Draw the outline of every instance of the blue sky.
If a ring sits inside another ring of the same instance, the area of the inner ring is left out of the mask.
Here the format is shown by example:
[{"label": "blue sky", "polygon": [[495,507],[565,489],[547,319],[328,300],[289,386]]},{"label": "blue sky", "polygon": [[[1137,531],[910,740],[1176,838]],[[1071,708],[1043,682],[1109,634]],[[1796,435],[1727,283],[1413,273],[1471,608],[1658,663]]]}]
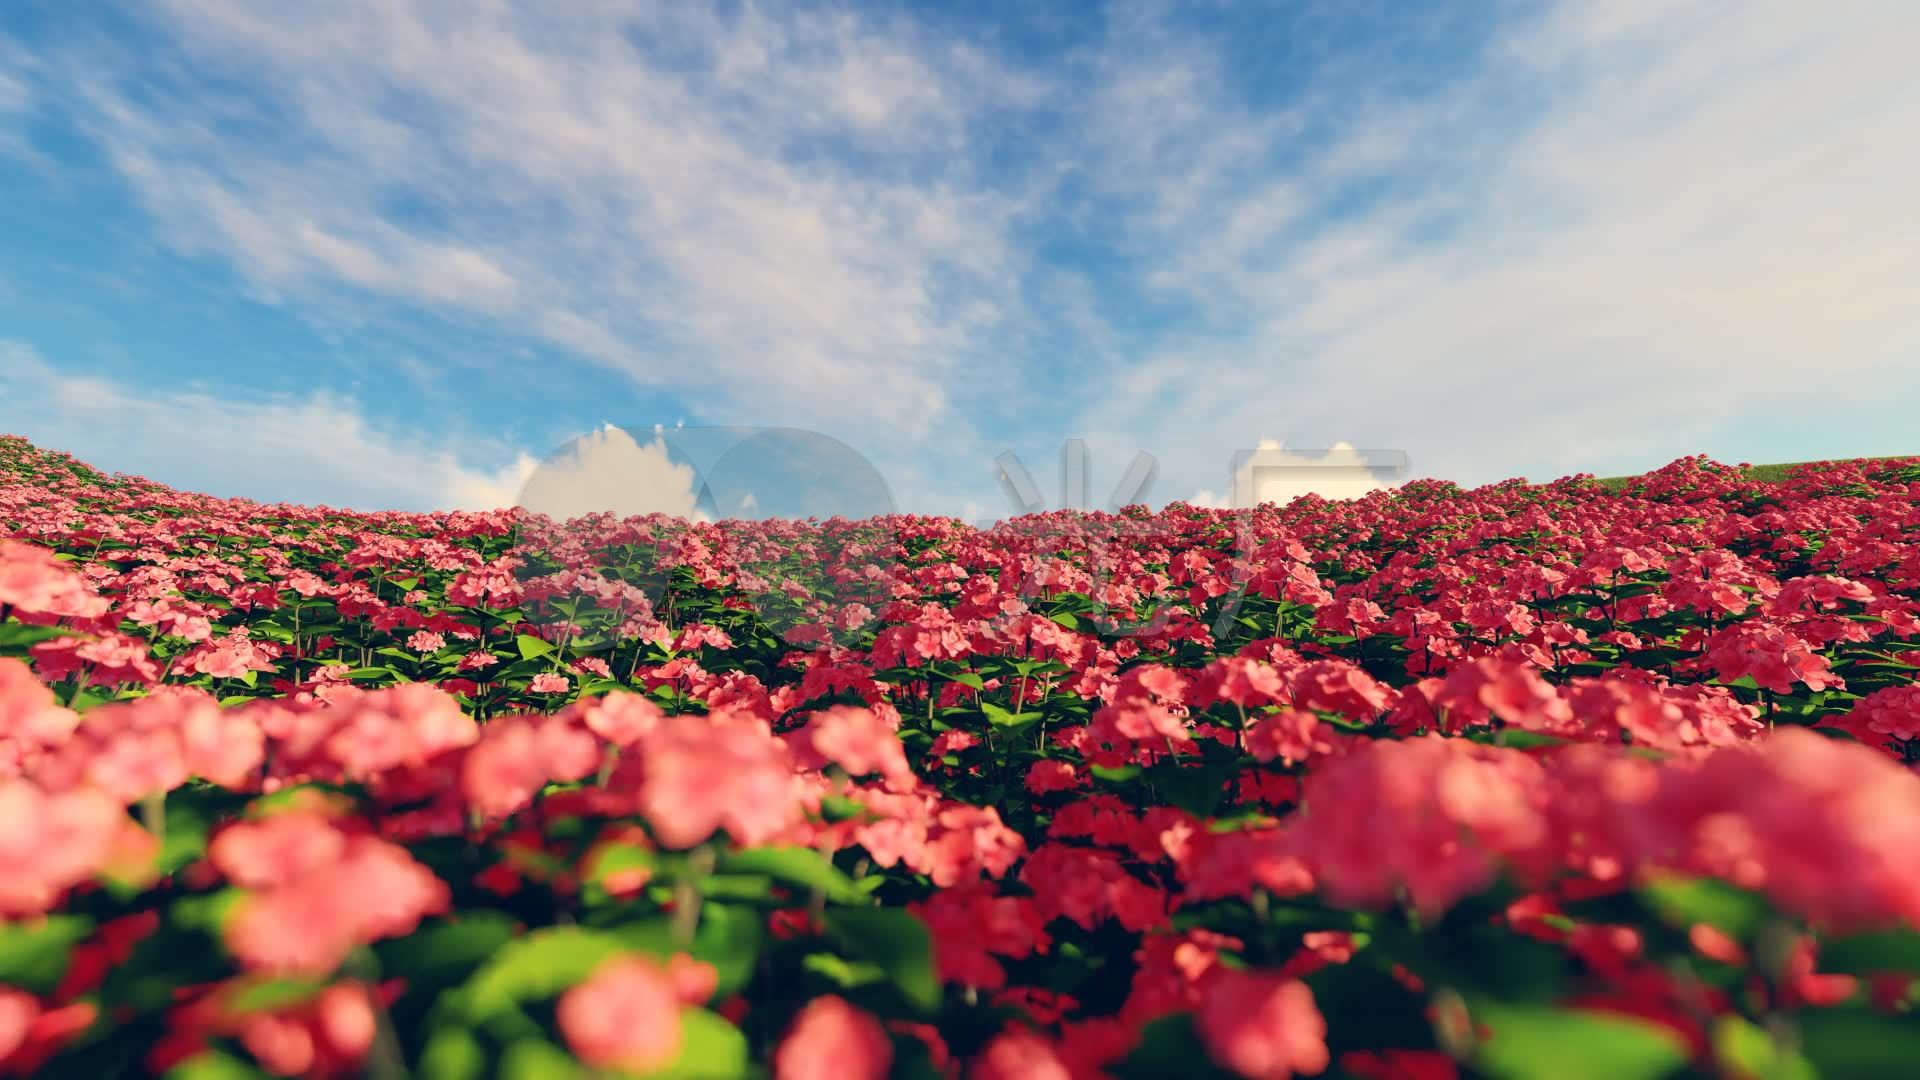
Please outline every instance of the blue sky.
[{"label": "blue sky", "polygon": [[[775,426],[819,433],[806,444],[869,462],[896,508],[989,519],[1010,509],[992,463],[1012,450],[1050,492],[1062,440],[1088,443],[1096,504],[1139,451],[1159,462],[1148,502],[1230,500],[1236,451],[1354,446],[1404,451],[1414,474],[1477,482],[1640,471],[1692,452],[1745,462],[1917,452],[1911,415],[1920,397],[1920,117],[1905,68],[1920,37],[1920,7],[1899,2],[1585,3],[697,3],[351,0],[299,7],[226,0],[77,5],[15,0],[0,18],[0,427],[111,468],[214,494],[370,508],[477,507],[515,502],[542,460],[585,434],[604,468],[586,487],[636,487],[646,499],[717,467],[672,428]],[[816,508],[790,452],[778,467],[733,464],[710,513]]]}]

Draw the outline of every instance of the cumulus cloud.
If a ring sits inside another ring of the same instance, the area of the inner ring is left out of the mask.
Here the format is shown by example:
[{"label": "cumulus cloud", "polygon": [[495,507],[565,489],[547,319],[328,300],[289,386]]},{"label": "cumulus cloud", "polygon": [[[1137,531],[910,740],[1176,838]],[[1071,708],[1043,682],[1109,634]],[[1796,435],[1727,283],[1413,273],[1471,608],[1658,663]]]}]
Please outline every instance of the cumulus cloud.
[{"label": "cumulus cloud", "polygon": [[657,432],[652,442],[642,443],[626,430],[609,424],[579,437],[542,461],[522,457],[511,472],[515,488],[509,503],[562,520],[606,511],[621,517],[657,513],[697,520],[706,519],[697,509],[697,474],[693,465],[674,459],[665,440]]}]

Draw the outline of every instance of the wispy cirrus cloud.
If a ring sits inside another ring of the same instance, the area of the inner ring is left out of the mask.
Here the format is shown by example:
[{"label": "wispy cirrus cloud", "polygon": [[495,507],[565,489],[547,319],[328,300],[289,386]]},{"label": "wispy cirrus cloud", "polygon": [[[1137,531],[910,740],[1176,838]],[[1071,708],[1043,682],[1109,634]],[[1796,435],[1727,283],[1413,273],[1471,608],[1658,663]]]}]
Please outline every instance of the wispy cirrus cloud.
[{"label": "wispy cirrus cloud", "polygon": [[[1643,469],[1698,450],[1766,448],[1783,415],[1825,381],[1903,386],[1920,337],[1910,298],[1920,294],[1920,212],[1908,194],[1920,176],[1920,116],[1898,93],[1906,46],[1920,40],[1920,12],[1894,4],[1840,4],[1812,19],[1795,3],[1719,4],[1558,5],[1502,29],[1471,69],[1420,100],[1374,100],[1351,112],[1327,150],[1285,165],[1287,133],[1189,98],[1139,139],[1180,138],[1191,162],[1266,161],[1239,180],[1225,166],[1159,175],[1158,197],[1140,227],[1169,253],[1147,280],[1227,314],[1225,331],[1146,349],[1134,371],[1086,413],[1088,426],[1140,432],[1164,446],[1199,428],[1281,435],[1307,446],[1343,439],[1410,450],[1418,471],[1476,481],[1591,469],[1596,462]],[[1189,68],[1215,70],[1221,41],[1189,40]],[[1881,440],[1897,437],[1885,411],[1873,418]],[[1856,415],[1872,403],[1847,395]],[[1825,452],[1870,451],[1862,442]]]},{"label": "wispy cirrus cloud", "polygon": [[[1006,298],[1007,228],[1018,204],[948,163],[986,103],[958,80],[986,80],[1006,103],[1035,91],[975,49],[941,47],[852,13],[796,22],[775,20],[749,6],[730,19],[680,6],[494,4],[455,12],[425,5],[358,2],[279,12],[222,0],[166,0],[150,16],[175,51],[142,82],[114,79],[113,46],[97,39],[57,54],[78,116],[179,249],[227,258],[269,295],[296,294],[303,303],[343,292],[491,318],[646,384],[678,390],[713,413],[790,413],[903,428],[940,415],[954,366],[985,346],[977,334]],[[845,156],[813,153],[814,140],[844,145]]]}]

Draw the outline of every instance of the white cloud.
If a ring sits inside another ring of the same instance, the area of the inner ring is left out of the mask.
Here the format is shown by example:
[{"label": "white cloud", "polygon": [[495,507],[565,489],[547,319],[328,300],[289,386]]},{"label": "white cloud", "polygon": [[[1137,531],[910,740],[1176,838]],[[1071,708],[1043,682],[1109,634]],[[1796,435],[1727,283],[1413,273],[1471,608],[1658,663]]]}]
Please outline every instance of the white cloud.
[{"label": "white cloud", "polygon": [[451,447],[374,427],[354,404],[324,392],[301,398],[257,397],[198,389],[156,390],[62,370],[23,342],[0,340],[0,427],[109,471],[128,472],[197,493],[368,510],[495,509],[511,505],[531,462],[525,458],[498,472],[468,465],[474,447]]},{"label": "white cloud", "polygon": [[[1817,19],[1789,0],[1722,9],[1700,4],[1562,4],[1503,38],[1476,72],[1418,102],[1369,102],[1344,123],[1345,143],[1296,167],[1236,172],[1237,163],[1286,149],[1270,120],[1249,116],[1223,91],[1189,79],[1174,108],[1104,114],[1142,149],[1177,142],[1188,166],[1137,174],[1158,193],[1131,225],[1167,253],[1154,280],[1230,315],[1229,330],[1156,348],[1085,413],[1087,427],[1141,431],[1146,445],[1189,446],[1187,472],[1199,474],[1233,431],[1282,431],[1296,445],[1340,435],[1409,452],[1418,471],[1480,483],[1534,469],[1538,479],[1608,460],[1650,466],[1702,449],[1736,423],[1788,416],[1809,406],[1809,381],[1864,386],[1894,376],[1920,346],[1912,298],[1920,295],[1919,112],[1904,92],[1920,7],[1851,2],[1823,7]],[[1391,185],[1353,205],[1350,190],[1322,179],[1323,157],[1390,176]],[[1276,186],[1288,196],[1258,245],[1224,223],[1269,212]],[[1183,38],[1178,62],[1199,72],[1217,67],[1217,53]]]},{"label": "white cloud", "polygon": [[[208,96],[177,71],[133,90],[113,80],[115,52],[100,42],[51,54],[82,118],[178,248],[227,257],[271,296],[346,305],[362,292],[483,316],[640,380],[691,396],[710,420],[835,422],[908,431],[941,413],[953,364],[988,356],[979,331],[1010,298],[1008,227],[1017,205],[963,170],[929,165],[961,147],[983,108],[1035,98],[1034,80],[1001,73],[987,56],[872,17],[777,18],[750,4],[728,19],[694,5],[493,3],[449,9],[426,3],[353,0],[268,15],[244,0],[163,0],[152,17],[198,69],[258,85],[258,100]],[[820,156],[812,139],[842,140],[873,169]]]},{"label": "white cloud", "polygon": [[514,492],[508,502],[562,520],[608,511],[620,517],[658,513],[699,520],[706,516],[697,511],[696,471],[692,465],[674,460],[664,439],[657,432],[653,441],[643,445],[623,428],[610,424],[580,437],[540,462],[523,456],[513,471]]},{"label": "white cloud", "polygon": [[29,102],[29,92],[25,81],[0,69],[0,113],[24,112]]}]

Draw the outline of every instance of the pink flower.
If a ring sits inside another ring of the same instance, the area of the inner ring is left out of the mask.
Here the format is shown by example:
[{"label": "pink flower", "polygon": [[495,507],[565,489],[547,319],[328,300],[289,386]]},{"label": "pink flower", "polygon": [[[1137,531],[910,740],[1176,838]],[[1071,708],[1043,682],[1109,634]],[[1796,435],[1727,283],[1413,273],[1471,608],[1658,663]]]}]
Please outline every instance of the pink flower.
[{"label": "pink flower", "polygon": [[1009,1029],[990,1042],[968,1073],[970,1080],[1074,1080],[1073,1073],[1056,1047],[1040,1034],[1020,1029]]},{"label": "pink flower", "polygon": [[1572,725],[1572,710],[1556,689],[1526,666],[1492,658],[1480,658],[1456,666],[1445,679],[1434,704],[1449,711],[1449,725],[1454,728],[1484,724],[1491,715],[1512,726],[1535,731],[1560,731]]},{"label": "pink flower", "polygon": [[117,633],[97,633],[91,640],[69,637],[36,643],[29,650],[40,678],[55,682],[84,670],[94,685],[116,685],[129,682],[149,685],[158,681],[160,673],[150,656],[146,642]]},{"label": "pink flower", "polygon": [[493,666],[498,663],[498,658],[484,650],[474,650],[464,655],[458,665],[458,670],[465,671],[473,671]]},{"label": "pink flower", "polygon": [[1037,761],[1029,769],[1025,778],[1025,787],[1032,794],[1041,795],[1074,789],[1082,785],[1082,779],[1073,765],[1066,761],[1053,759]]},{"label": "pink flower", "polygon": [[249,889],[272,888],[337,863],[346,851],[346,837],[321,813],[288,811],[257,821],[240,822],[220,831],[207,846],[208,861],[234,884]]},{"label": "pink flower", "polygon": [[406,766],[419,767],[439,754],[475,743],[480,729],[451,695],[426,683],[404,683],[391,688],[343,696],[315,720],[331,728],[323,742],[324,751],[348,779],[359,780]]},{"label": "pink flower", "polygon": [[1708,640],[1706,661],[1723,680],[1731,681],[1743,675],[1751,676],[1759,686],[1780,694],[1792,694],[1794,682],[1802,683],[1812,692],[1834,687],[1845,689],[1845,680],[1832,673],[1827,657],[1816,651],[1808,641],[1776,625],[1753,621],[1735,624],[1716,633]]},{"label": "pink flower", "polygon": [[551,672],[544,672],[533,677],[530,684],[529,689],[532,693],[541,694],[553,694],[566,693],[570,687],[570,681],[567,676]]},{"label": "pink flower", "polygon": [[1253,1080],[1286,1080],[1295,1075],[1315,1075],[1326,1070],[1331,1060],[1326,1042],[1327,1026],[1307,986],[1297,981],[1254,972],[1222,970],[1210,981],[1195,1019],[1195,1029],[1215,1062]]},{"label": "pink flower", "polygon": [[0,778],[16,776],[35,767],[44,752],[67,741],[78,725],[79,717],[72,711],[58,705],[53,694],[23,662],[12,658],[0,658]]},{"label": "pink flower", "polygon": [[446,647],[446,640],[441,634],[424,630],[420,630],[412,634],[407,641],[407,646],[414,651],[423,654],[435,653]]},{"label": "pink flower", "polygon": [[111,606],[108,600],[96,594],[82,578],[54,557],[54,553],[35,545],[0,539],[0,608],[10,607],[23,614],[55,616],[60,618],[91,619],[104,615]]},{"label": "pink flower", "polygon": [[1843,726],[1868,741],[1883,745],[1890,739],[1906,741],[1920,738],[1920,685],[1910,684],[1880,689],[1864,697],[1842,721]]},{"label": "pink flower", "polygon": [[568,707],[572,714],[579,716],[590,731],[619,748],[633,745],[656,728],[663,715],[659,707],[645,696],[625,691],[614,691],[602,696],[586,699]]},{"label": "pink flower", "polygon": [[126,831],[140,832],[120,803],[93,789],[49,794],[27,780],[0,779],[0,821],[7,824],[0,832],[0,916],[23,916],[44,913],[56,905],[67,890],[87,880],[115,860]]},{"label": "pink flower", "polygon": [[228,948],[244,966],[264,973],[317,976],[333,972],[353,947],[412,932],[423,917],[445,911],[451,895],[446,885],[399,846],[370,836],[340,834],[337,826],[310,811],[295,810],[262,822],[233,825],[209,847],[210,861],[248,891],[223,930]]},{"label": "pink flower", "polygon": [[593,1067],[639,1072],[653,1071],[675,1060],[683,1041],[680,995],[670,974],[648,958],[624,955],[602,963],[587,980],[563,993],[556,1006],[556,1021],[567,1045],[581,1061]]},{"label": "pink flower", "polygon": [[1403,885],[1420,911],[1434,915],[1488,884],[1503,861],[1522,871],[1544,872],[1555,856],[1546,808],[1552,792],[1541,764],[1526,754],[1456,739],[1428,736],[1400,741],[1370,741],[1346,756],[1330,759],[1307,777],[1304,788],[1305,815],[1294,827],[1295,849],[1324,893],[1336,903],[1366,906],[1387,903]]},{"label": "pink flower", "polygon": [[879,1020],[834,994],[815,999],[802,1009],[777,1049],[773,1060],[775,1080],[881,1080],[888,1075],[893,1055],[892,1044]]},{"label": "pink flower", "polygon": [[461,786],[470,806],[488,817],[503,817],[529,805],[536,794],[551,781],[572,782],[594,772],[601,763],[601,744],[569,714],[535,718],[507,716],[487,725],[479,742],[469,750],[462,763]]},{"label": "pink flower", "polygon": [[793,765],[785,747],[759,721],[722,713],[703,717],[684,714],[666,718],[643,743],[645,770],[639,793],[639,809],[663,847],[684,848],[698,845],[723,826],[737,844],[763,844],[799,818],[800,808]]},{"label": "pink flower", "polygon": [[883,775],[893,791],[908,791],[918,783],[893,726],[870,709],[847,706],[836,706],[813,714],[807,725],[793,740],[802,751],[800,758],[806,764],[833,762],[855,777],[877,773]]},{"label": "pink flower", "polygon": [[1331,751],[1333,747],[1316,715],[1306,710],[1288,707],[1261,717],[1250,726],[1244,735],[1246,749],[1257,761],[1268,762],[1277,759],[1288,766]]},{"label": "pink flower", "polygon": [[0,987],[0,1062],[4,1062],[26,1043],[33,1023],[40,1016],[41,1010],[38,1000],[31,994],[8,987]]}]

